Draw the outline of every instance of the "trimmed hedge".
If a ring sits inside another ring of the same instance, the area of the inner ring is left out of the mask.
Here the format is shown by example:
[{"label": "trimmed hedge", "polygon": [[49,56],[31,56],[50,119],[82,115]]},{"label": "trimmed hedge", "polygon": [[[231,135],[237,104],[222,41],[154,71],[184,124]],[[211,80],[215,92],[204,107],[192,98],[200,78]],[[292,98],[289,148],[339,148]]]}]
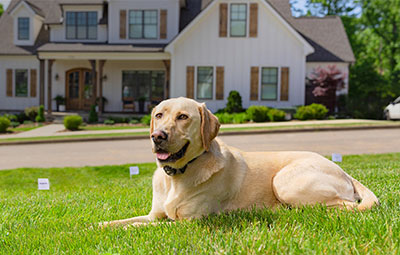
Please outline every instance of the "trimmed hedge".
[{"label": "trimmed hedge", "polygon": [[10,127],[11,123],[9,119],[5,117],[0,117],[0,133],[5,133],[9,127]]},{"label": "trimmed hedge", "polygon": [[229,123],[239,124],[248,122],[250,120],[247,114],[245,113],[235,113],[231,114],[227,113],[216,113],[215,116],[220,120],[218,121],[222,124],[231,124]]},{"label": "trimmed hedge", "polygon": [[77,130],[78,130],[80,125],[82,125],[83,121],[81,116],[77,115],[71,115],[73,116],[68,116],[64,118],[64,124],[65,128],[72,131]]},{"label": "trimmed hedge", "polygon": [[141,123],[145,125],[149,126],[151,122],[151,115],[149,114],[150,115],[146,115],[141,118]]},{"label": "trimmed hedge", "polygon": [[268,115],[269,121],[273,122],[278,121],[285,121],[285,119],[286,113],[284,111],[276,109],[272,109],[272,108],[268,111]]},{"label": "trimmed hedge", "polygon": [[45,122],[44,107],[45,106],[41,105],[40,106],[38,110],[38,114],[35,119],[35,121],[41,123],[41,122]]},{"label": "trimmed hedge", "polygon": [[264,122],[269,121],[268,113],[269,111],[271,109],[265,106],[251,106],[247,109],[246,113],[248,114],[249,119],[255,122]]},{"label": "trimmed hedge", "polygon": [[302,120],[310,120],[315,119],[320,120],[325,118],[329,110],[323,105],[313,103],[313,104],[306,106],[302,106],[298,108],[295,115],[293,116],[297,119]]}]

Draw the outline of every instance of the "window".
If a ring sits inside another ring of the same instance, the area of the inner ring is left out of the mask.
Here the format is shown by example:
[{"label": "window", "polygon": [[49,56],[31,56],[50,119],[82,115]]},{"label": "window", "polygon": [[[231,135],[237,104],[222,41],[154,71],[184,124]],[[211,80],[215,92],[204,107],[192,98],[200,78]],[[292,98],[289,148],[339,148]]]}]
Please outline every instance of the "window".
[{"label": "window", "polygon": [[277,90],[278,72],[278,68],[262,68],[262,80],[261,95],[261,99],[264,100],[277,100]]},{"label": "window", "polygon": [[158,25],[158,12],[155,10],[131,10],[129,13],[129,37],[132,39],[157,39],[157,35],[158,33],[157,29]]},{"label": "window", "polygon": [[93,40],[97,39],[97,12],[66,12],[66,39],[89,39]]},{"label": "window", "polygon": [[29,40],[29,18],[25,17],[22,17],[18,18],[18,40]]},{"label": "window", "polygon": [[197,99],[213,99],[213,67],[198,67],[197,70]]},{"label": "window", "polygon": [[247,19],[247,5],[245,4],[231,4],[230,17],[230,36],[233,37],[245,37],[246,35]]},{"label": "window", "polygon": [[132,98],[137,101],[140,98],[144,98],[148,101],[154,101],[161,102],[164,98],[164,94],[165,72],[163,71],[123,71],[122,74],[122,95],[123,98]]},{"label": "window", "polygon": [[24,69],[19,69],[15,70],[15,96],[18,97],[27,97],[28,95],[28,70]]}]

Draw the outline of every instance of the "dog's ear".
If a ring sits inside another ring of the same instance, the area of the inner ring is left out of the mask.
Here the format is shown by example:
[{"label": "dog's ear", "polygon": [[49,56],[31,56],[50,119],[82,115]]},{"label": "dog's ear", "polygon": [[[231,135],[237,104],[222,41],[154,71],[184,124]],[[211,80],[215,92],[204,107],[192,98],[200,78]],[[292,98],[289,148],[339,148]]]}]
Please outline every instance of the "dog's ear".
[{"label": "dog's ear", "polygon": [[154,116],[156,107],[154,107],[151,113],[151,117],[150,130],[150,136],[153,134],[154,130]]},{"label": "dog's ear", "polygon": [[210,147],[211,141],[217,136],[220,126],[220,124],[216,116],[214,115],[207,109],[205,104],[203,103],[199,108],[200,113],[201,117],[201,134],[203,146],[206,151],[208,151]]}]

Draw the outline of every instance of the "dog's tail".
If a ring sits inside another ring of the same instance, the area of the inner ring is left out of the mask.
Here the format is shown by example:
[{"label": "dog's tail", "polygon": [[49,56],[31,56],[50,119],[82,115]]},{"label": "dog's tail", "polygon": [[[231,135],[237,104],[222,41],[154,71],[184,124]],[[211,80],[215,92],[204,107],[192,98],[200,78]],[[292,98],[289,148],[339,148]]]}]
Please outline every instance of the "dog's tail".
[{"label": "dog's tail", "polygon": [[356,192],[360,196],[361,200],[361,203],[359,204],[357,208],[361,211],[372,208],[375,204],[379,206],[380,204],[378,199],[372,191],[367,188],[362,184],[358,181],[353,178],[349,177],[352,179],[352,182]]}]

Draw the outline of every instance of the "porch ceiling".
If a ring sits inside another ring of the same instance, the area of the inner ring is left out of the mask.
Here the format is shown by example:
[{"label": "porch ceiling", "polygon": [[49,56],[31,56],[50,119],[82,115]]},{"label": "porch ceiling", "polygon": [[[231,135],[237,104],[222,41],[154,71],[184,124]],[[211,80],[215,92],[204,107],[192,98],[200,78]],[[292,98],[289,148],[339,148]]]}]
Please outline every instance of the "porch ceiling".
[{"label": "porch ceiling", "polygon": [[40,59],[90,59],[94,60],[98,59],[111,60],[170,60],[170,54],[164,51],[163,45],[142,45],[138,46],[130,45],[121,45],[99,44],[66,43],[49,43],[42,46],[38,49],[38,54]]}]

